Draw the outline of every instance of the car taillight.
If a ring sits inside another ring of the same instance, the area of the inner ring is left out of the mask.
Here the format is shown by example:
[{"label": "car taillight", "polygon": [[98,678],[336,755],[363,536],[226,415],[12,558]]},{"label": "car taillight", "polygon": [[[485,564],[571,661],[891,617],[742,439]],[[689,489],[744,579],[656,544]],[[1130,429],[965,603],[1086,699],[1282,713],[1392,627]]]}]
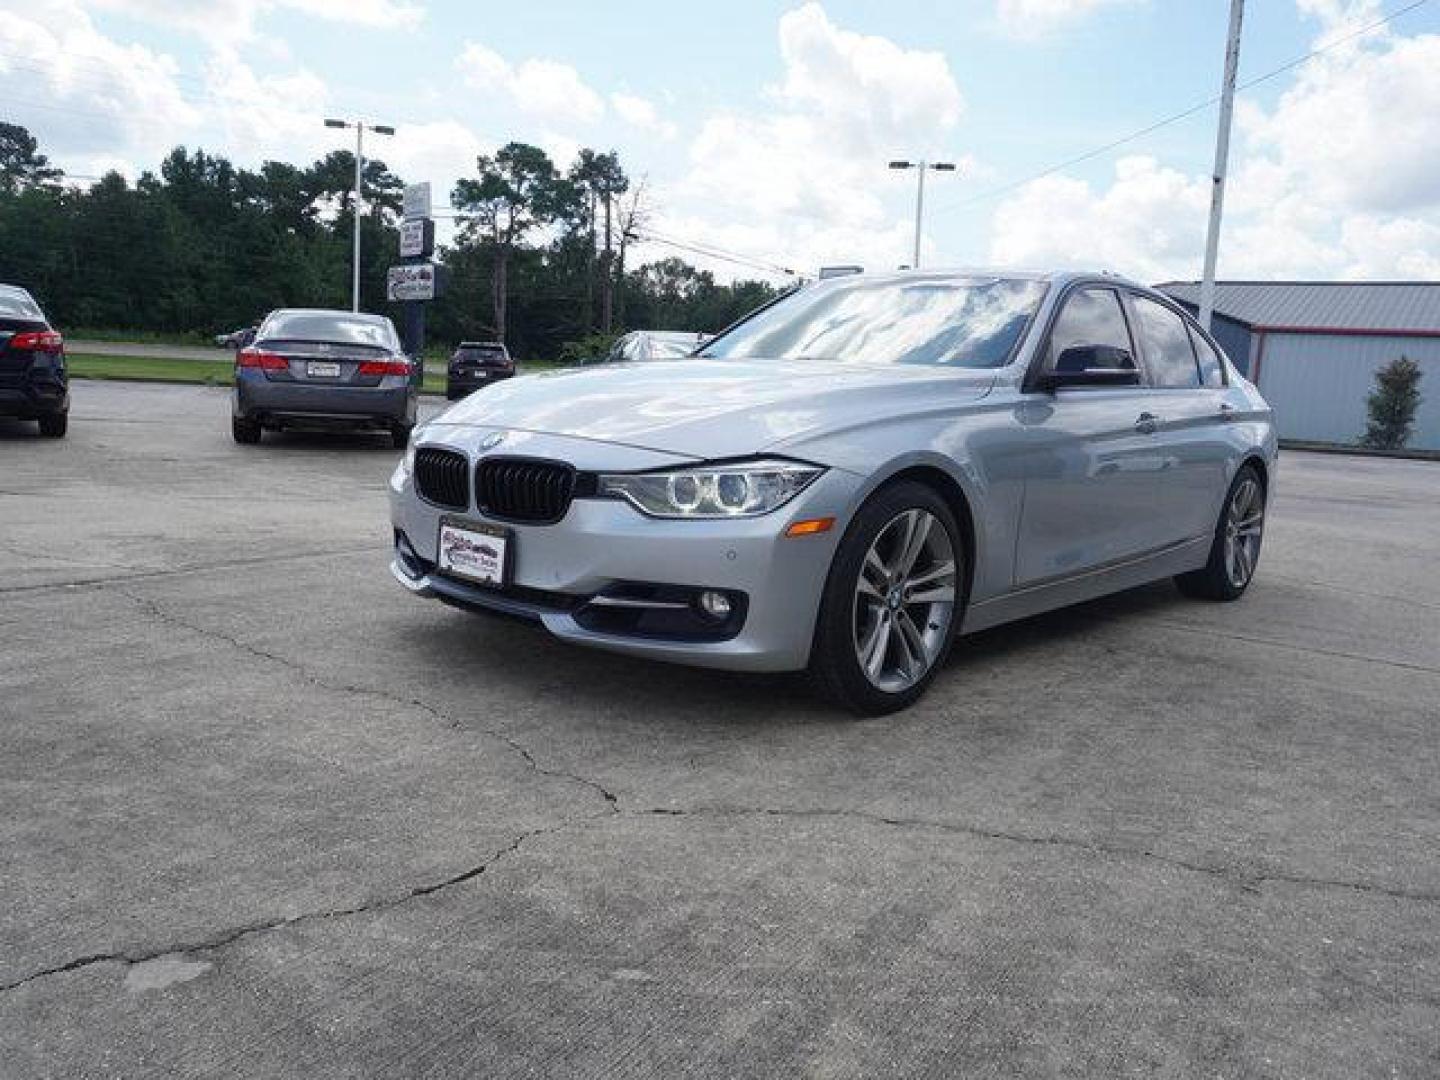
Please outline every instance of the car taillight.
[{"label": "car taillight", "polygon": [[361,376],[388,375],[410,376],[412,369],[408,360],[398,359],[383,360],[365,361],[359,365],[358,372]]},{"label": "car taillight", "polygon": [[244,349],[236,353],[236,367],[257,368],[269,371],[289,370],[289,360],[281,356],[252,349]]},{"label": "car taillight", "polygon": [[59,353],[63,351],[63,335],[54,331],[28,331],[17,333],[11,337],[9,345],[13,350],[49,353]]}]

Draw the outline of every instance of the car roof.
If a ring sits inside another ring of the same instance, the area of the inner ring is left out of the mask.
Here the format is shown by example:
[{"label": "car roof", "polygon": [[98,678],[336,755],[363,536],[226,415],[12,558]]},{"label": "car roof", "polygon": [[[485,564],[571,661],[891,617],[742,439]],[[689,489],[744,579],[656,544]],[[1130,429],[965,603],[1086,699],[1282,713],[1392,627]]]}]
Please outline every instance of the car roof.
[{"label": "car roof", "polygon": [[33,300],[33,296],[25,288],[18,286],[0,283],[0,292],[15,296],[20,296]]},{"label": "car roof", "polygon": [[651,330],[636,332],[646,336],[657,339],[669,341],[683,341],[698,338],[701,332],[697,331],[661,331]]},{"label": "car roof", "polygon": [[861,274],[842,275],[824,280],[826,284],[836,284],[861,278],[872,281],[937,280],[999,279],[1040,281],[1058,285],[1080,280],[1104,280],[1132,287],[1147,288],[1139,283],[1111,271],[1099,270],[1028,270],[986,267],[946,267],[938,268],[904,269],[888,271],[867,271]]},{"label": "car roof", "polygon": [[379,323],[388,323],[392,321],[386,316],[363,312],[355,312],[337,309],[297,308],[287,308],[272,310],[266,317],[267,319],[279,315],[314,315],[344,317]]}]

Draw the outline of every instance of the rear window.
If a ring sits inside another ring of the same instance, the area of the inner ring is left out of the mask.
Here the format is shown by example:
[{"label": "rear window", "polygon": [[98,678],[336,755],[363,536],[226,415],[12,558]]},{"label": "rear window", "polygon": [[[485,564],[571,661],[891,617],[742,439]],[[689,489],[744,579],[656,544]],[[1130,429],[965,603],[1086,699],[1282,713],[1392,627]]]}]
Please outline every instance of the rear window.
[{"label": "rear window", "polygon": [[267,319],[260,331],[259,339],[267,341],[325,342],[360,345],[395,350],[399,347],[398,336],[389,320],[364,319],[339,313],[294,312],[276,314]]},{"label": "rear window", "polygon": [[45,321],[45,317],[36,303],[28,295],[16,292],[0,291],[0,317],[41,321]]},{"label": "rear window", "polygon": [[495,345],[480,345],[478,346],[462,346],[456,350],[455,356],[456,360],[467,361],[490,362],[506,359],[507,353],[503,346]]}]

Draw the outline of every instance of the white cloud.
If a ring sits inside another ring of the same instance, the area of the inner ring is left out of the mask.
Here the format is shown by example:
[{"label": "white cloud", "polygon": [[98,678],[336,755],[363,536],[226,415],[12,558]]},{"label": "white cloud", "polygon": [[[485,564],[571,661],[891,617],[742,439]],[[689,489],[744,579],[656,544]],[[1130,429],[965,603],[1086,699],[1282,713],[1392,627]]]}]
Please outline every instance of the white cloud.
[{"label": "white cloud", "polygon": [[[716,112],[705,119],[688,147],[689,168],[679,181],[657,188],[658,231],[808,270],[825,263],[856,262],[875,267],[893,266],[909,259],[911,223],[908,212],[893,212],[891,196],[903,206],[908,200],[909,183],[884,167],[891,157],[940,156],[964,109],[960,90],[942,53],[906,48],[888,39],[858,34],[833,24],[819,3],[809,3],[780,17],[777,32],[784,77],[766,92],[770,108]],[[714,262],[712,268],[724,277],[747,274],[745,269]]]},{"label": "white cloud", "polygon": [[254,36],[256,22],[265,12],[287,9],[330,21],[387,29],[415,27],[424,19],[424,8],[414,0],[87,0],[91,6],[160,25],[179,28],[217,42],[248,40]]},{"label": "white cloud", "polygon": [[495,51],[479,43],[468,42],[456,62],[466,86],[477,91],[505,94],[523,111],[537,119],[559,124],[570,122],[590,123],[599,119],[605,112],[604,99],[585,83],[574,67],[552,60],[531,58],[514,65]]},{"label": "white cloud", "polygon": [[1125,3],[1134,3],[1138,0],[998,0],[996,11],[1001,27],[1015,36],[1034,37],[1048,34],[1072,24],[1102,8]]},{"label": "white cloud", "polygon": [[100,33],[86,13],[69,0],[38,0],[0,19],[0,101],[5,101],[7,118],[44,134],[43,149],[54,157],[66,159],[71,171],[92,174],[126,159],[151,162],[172,145],[197,130],[202,118],[200,111],[186,101],[177,84],[177,65],[170,57],[138,45],[121,45]]},{"label": "white cloud", "polygon": [[637,95],[623,92],[615,92],[610,95],[610,105],[622,120],[634,127],[657,134],[666,139],[672,139],[679,133],[676,125],[662,118],[653,102]]},{"label": "white cloud", "polygon": [[1180,275],[1188,267],[1203,231],[1209,191],[1208,177],[1189,177],[1146,156],[1131,156],[1116,162],[1114,182],[1100,193],[1083,181],[1063,176],[1049,176],[1025,186],[1017,196],[1001,204],[995,211],[990,259],[999,266],[1108,269],[1151,280]]},{"label": "white cloud", "polygon": [[[1301,69],[1270,109],[1243,99],[1238,105],[1219,272],[1230,277],[1374,277],[1440,276],[1440,170],[1435,169],[1436,147],[1440,147],[1440,35],[1397,36],[1388,31],[1372,34],[1327,51]],[[1099,262],[1144,278],[1199,276],[1209,184],[1205,176],[1185,178],[1151,160],[1143,167],[1121,161],[1114,182],[1099,191],[1070,178],[1054,177],[1028,184],[998,207],[992,222],[991,255],[1004,262]],[[1374,0],[1298,0],[1301,11],[1321,22],[1322,41],[1374,20]]]}]

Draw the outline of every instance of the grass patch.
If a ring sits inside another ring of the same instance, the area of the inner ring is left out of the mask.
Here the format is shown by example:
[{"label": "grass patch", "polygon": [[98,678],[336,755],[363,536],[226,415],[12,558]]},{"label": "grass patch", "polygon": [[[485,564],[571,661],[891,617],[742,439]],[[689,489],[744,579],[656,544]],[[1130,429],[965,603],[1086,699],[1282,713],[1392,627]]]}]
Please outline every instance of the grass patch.
[{"label": "grass patch", "polygon": [[[71,377],[79,379],[145,381],[222,386],[230,386],[233,380],[233,362],[228,359],[207,360],[142,357],[105,356],[77,353],[67,353],[67,364]],[[426,373],[422,387],[423,392],[444,394],[445,376]]]}]

